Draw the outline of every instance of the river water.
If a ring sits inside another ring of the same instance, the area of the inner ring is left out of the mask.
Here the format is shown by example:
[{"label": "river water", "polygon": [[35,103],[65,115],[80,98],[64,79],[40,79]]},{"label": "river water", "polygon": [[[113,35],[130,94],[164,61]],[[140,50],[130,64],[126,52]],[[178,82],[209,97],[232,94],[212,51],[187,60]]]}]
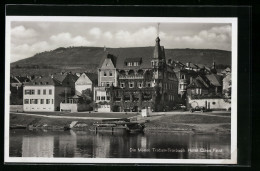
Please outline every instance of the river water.
[{"label": "river water", "polygon": [[23,130],[10,130],[10,157],[71,157],[94,158],[146,158],[189,159],[230,159],[230,135],[195,135],[182,133],[144,134],[121,134],[101,133],[97,133],[86,131],[48,131],[39,130],[35,131]]}]

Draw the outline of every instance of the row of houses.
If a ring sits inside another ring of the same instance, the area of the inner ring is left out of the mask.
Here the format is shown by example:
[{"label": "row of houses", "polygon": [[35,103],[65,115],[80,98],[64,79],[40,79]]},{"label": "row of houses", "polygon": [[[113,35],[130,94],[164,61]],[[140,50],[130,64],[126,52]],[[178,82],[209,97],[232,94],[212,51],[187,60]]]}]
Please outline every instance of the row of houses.
[{"label": "row of houses", "polygon": [[214,60],[211,68],[198,64],[189,63],[184,64],[178,61],[174,61],[170,59],[166,60],[164,47],[160,45],[160,39],[158,36],[155,41],[155,46],[146,48],[142,54],[136,53],[134,48],[126,54],[114,54],[104,51],[103,57],[97,70],[97,74],[89,73],[64,73],[52,74],[48,76],[35,78],[23,83],[23,100],[23,111],[49,111],[64,110],[75,111],[84,110],[84,104],[80,103],[82,98],[82,92],[88,89],[93,93],[94,109],[99,112],[106,112],[139,111],[145,108],[150,108],[155,111],[167,110],[179,103],[187,105],[187,107],[192,107],[192,103],[197,100],[206,99],[205,104],[209,108],[208,102],[215,98],[217,104],[220,99],[231,98],[231,71],[229,67],[221,72],[217,71]]},{"label": "row of houses", "polygon": [[[57,111],[61,110],[60,107],[61,103],[69,103],[74,104],[72,103],[78,102],[82,95],[82,91],[88,89],[92,91],[94,86],[97,84],[97,76],[92,73],[82,73],[77,75],[70,73],[55,73],[57,74],[52,74],[48,76],[40,76],[36,77],[32,80],[29,80],[20,84],[15,84],[13,80],[17,80],[17,77],[11,78],[10,86],[14,88],[15,86],[17,90],[22,90],[23,106],[23,111]],[[16,96],[15,91],[11,90],[10,97]]]}]

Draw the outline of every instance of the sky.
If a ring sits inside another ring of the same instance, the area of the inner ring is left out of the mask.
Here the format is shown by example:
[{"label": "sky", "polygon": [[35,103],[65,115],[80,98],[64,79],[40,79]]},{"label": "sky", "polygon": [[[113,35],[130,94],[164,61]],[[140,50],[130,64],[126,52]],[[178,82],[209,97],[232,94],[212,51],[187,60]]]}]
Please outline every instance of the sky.
[{"label": "sky", "polygon": [[[53,50],[59,47],[81,46],[104,47],[104,46],[113,48],[124,47],[137,47],[154,46],[158,31],[157,23],[111,23],[83,22],[79,23],[71,22],[22,21],[21,21],[13,21],[11,24],[11,62],[13,62],[33,56],[35,54],[40,52]],[[167,49],[184,48],[209,49],[218,49],[231,51],[231,38],[232,32],[231,24],[225,23],[160,23],[159,30],[159,36],[161,40],[161,45]]]}]

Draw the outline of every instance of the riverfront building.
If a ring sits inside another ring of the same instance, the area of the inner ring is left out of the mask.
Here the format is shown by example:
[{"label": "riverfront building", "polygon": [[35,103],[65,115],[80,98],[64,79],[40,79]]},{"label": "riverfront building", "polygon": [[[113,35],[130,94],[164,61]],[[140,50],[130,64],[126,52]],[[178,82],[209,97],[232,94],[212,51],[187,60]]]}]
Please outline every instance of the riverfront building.
[{"label": "riverfront building", "polygon": [[44,77],[40,77],[36,78],[28,83],[24,85],[23,94],[23,110],[26,111],[52,111],[59,110],[60,104],[63,101],[69,96],[71,95],[71,88],[68,86],[59,81],[52,76],[48,76]]},{"label": "riverfront building", "polygon": [[163,110],[163,107],[172,106],[178,99],[178,80],[174,71],[173,70],[174,68],[172,64],[166,62],[164,47],[160,45],[160,38],[157,36],[155,47],[149,47],[144,49],[140,54],[136,53],[135,48],[129,48],[129,53],[119,54],[121,53],[113,54],[106,53],[98,69],[98,87],[95,87],[94,92],[94,98],[97,105],[97,111],[112,111],[118,112],[123,111],[139,111],[145,108],[151,108],[157,111]]}]

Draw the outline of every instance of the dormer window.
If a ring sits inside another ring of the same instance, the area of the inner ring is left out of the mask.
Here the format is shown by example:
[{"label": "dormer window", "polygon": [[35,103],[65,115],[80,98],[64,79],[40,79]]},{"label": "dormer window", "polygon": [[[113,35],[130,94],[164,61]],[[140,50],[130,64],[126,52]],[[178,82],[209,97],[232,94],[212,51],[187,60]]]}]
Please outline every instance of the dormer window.
[{"label": "dormer window", "polygon": [[107,76],[106,72],[104,70],[104,76]]},{"label": "dormer window", "polygon": [[111,70],[109,73],[109,76],[113,76]]},{"label": "dormer window", "polygon": [[142,58],[128,58],[126,59],[125,60],[125,65],[128,66],[140,66],[142,62]]},{"label": "dormer window", "polygon": [[129,84],[129,88],[133,88],[134,86],[134,82],[130,82]]},{"label": "dormer window", "polygon": [[125,88],[125,83],[121,83],[120,86],[121,88]]},{"label": "dormer window", "polygon": [[46,86],[47,85],[50,83],[46,82]]}]

